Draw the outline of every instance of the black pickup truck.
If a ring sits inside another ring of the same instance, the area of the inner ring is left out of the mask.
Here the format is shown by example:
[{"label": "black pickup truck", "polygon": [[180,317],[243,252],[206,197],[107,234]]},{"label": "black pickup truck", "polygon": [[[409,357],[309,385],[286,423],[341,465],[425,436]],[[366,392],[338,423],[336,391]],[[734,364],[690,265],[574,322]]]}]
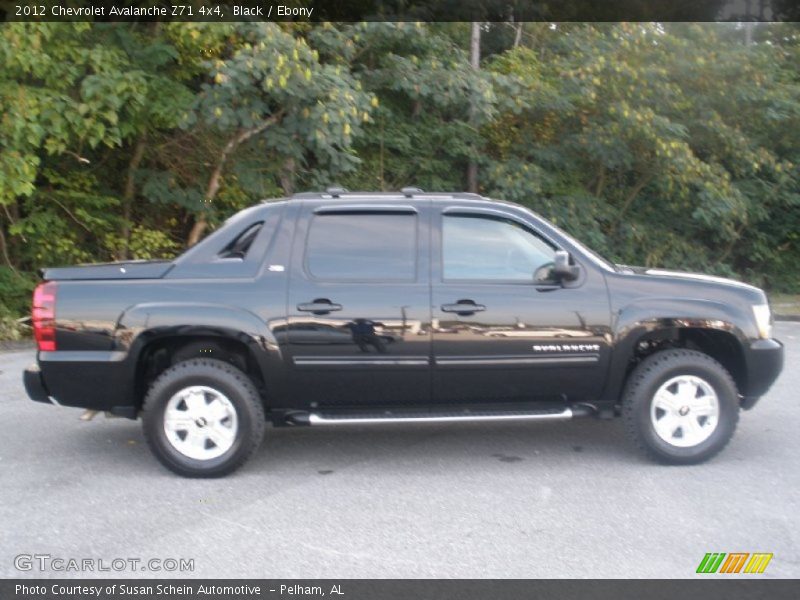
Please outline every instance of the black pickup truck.
[{"label": "black pickup truck", "polygon": [[398,193],[353,193],[333,188],[324,193],[306,193],[249,207],[174,261],[132,262],[46,269],[33,298],[33,320],[39,360],[23,374],[27,392],[34,400],[142,419],[146,439],[161,463],[183,476],[223,476],[243,464],[260,445],[267,422],[280,426],[544,420],[623,416],[632,440],[657,461],[680,464],[699,463],[718,453],[732,437],[741,408],[749,409],[765,394],[783,367],[783,345],[771,337],[771,316],[765,292],[748,285],[715,277],[611,264],[527,208],[470,194],[428,193],[409,187]]}]

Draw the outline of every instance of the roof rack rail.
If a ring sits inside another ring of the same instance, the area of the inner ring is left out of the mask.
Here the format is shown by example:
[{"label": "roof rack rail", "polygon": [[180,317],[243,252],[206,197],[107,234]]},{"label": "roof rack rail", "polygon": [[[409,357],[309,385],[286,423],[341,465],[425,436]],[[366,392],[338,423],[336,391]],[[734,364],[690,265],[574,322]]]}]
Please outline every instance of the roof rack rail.
[{"label": "roof rack rail", "polygon": [[411,197],[415,194],[425,192],[421,188],[415,187],[404,187],[400,190],[403,195],[407,197]]},{"label": "roof rack rail", "polygon": [[330,194],[332,197],[337,198],[343,194],[348,193],[347,189],[343,187],[326,187],[326,193]]}]

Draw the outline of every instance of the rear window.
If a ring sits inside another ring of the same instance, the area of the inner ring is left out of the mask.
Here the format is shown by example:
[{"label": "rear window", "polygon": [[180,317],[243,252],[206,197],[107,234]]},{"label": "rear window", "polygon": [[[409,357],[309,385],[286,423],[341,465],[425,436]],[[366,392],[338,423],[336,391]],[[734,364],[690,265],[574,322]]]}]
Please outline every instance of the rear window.
[{"label": "rear window", "polygon": [[218,255],[221,258],[235,258],[244,259],[258,234],[263,226],[263,222],[258,222],[249,226],[228,244]]},{"label": "rear window", "polygon": [[307,242],[305,261],[306,270],[313,277],[320,280],[379,281],[414,281],[416,277],[417,222],[414,213],[338,213],[316,215],[312,220]]}]

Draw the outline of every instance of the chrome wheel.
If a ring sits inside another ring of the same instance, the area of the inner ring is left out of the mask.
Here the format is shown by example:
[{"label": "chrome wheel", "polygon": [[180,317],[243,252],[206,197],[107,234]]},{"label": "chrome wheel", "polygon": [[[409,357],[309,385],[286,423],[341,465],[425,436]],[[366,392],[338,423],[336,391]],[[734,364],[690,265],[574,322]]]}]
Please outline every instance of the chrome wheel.
[{"label": "chrome wheel", "polygon": [[232,447],[237,436],[238,426],[237,413],[231,401],[219,391],[205,386],[191,386],[182,389],[171,397],[164,412],[163,424],[166,437],[172,447],[186,457],[198,460],[210,460],[223,455]]},{"label": "chrome wheel", "polygon": [[720,409],[718,397],[711,385],[699,377],[691,375],[684,375],[670,378],[658,388],[652,400],[650,414],[653,427],[657,435],[664,441],[673,446],[684,448],[696,446],[708,439],[716,429],[719,421]]}]

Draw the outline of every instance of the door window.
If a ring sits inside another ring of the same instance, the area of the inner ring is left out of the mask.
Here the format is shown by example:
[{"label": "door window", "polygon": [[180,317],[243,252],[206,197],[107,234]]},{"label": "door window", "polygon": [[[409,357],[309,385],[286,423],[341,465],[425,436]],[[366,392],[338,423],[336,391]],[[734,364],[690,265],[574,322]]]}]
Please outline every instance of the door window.
[{"label": "door window", "polygon": [[305,263],[307,272],[316,279],[331,281],[414,281],[416,277],[416,260],[417,238],[416,215],[409,213],[337,213],[315,215],[312,220],[307,242]]},{"label": "door window", "polygon": [[443,277],[445,281],[466,280],[521,282],[548,281],[551,277],[555,248],[521,224],[513,220],[479,215],[445,215],[443,219]]}]

